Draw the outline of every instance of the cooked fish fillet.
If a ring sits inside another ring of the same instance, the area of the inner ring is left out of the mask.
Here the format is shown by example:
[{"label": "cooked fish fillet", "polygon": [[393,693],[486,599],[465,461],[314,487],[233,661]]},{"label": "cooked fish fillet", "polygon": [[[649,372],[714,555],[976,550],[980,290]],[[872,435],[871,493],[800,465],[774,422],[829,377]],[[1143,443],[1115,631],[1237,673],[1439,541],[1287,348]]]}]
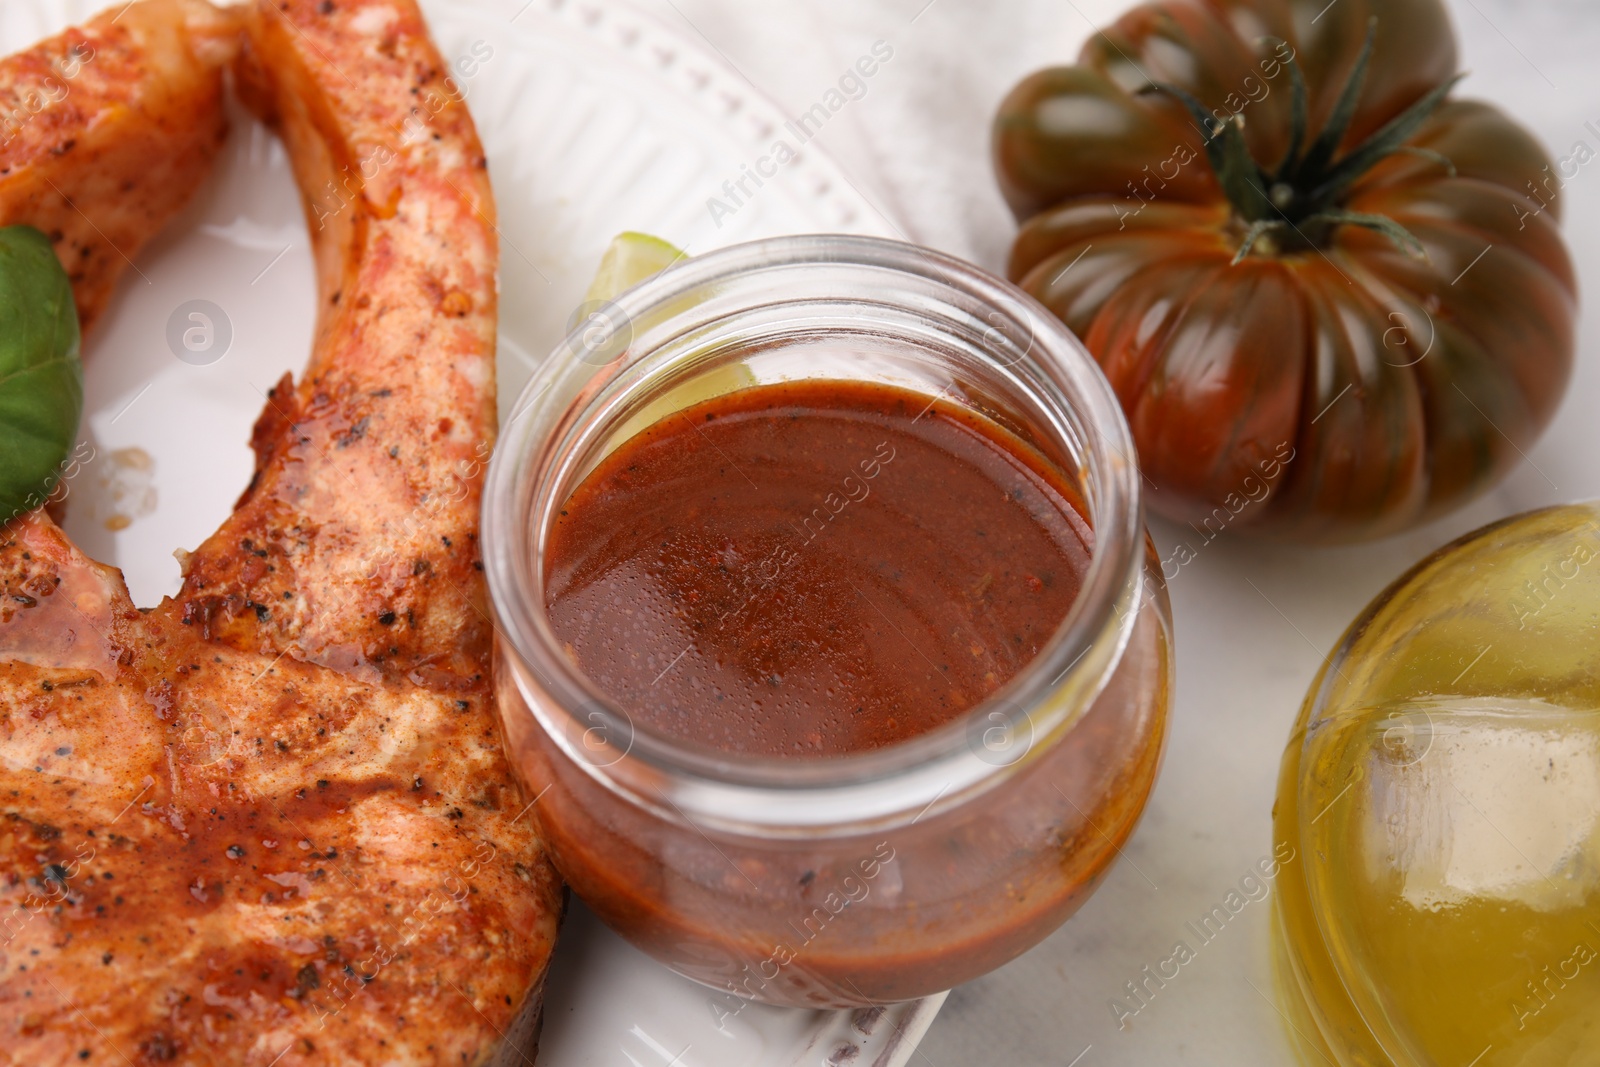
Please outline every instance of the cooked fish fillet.
[{"label": "cooked fish fillet", "polygon": [[305,196],[321,277],[319,330],[306,377],[274,388],[253,434],[258,469],[231,519],[189,557],[182,592],[149,612],[134,609],[119,572],[87,560],[41,512],[0,533],[0,1062],[22,1064],[458,1064],[532,1062],[542,985],[559,919],[562,892],[499,745],[489,690],[490,637],[476,531],[483,462],[493,438],[497,246],[485,160],[466,109],[440,84],[445,69],[412,0],[261,0],[245,11],[240,80],[251,103],[284,134]]},{"label": "cooked fish fillet", "polygon": [[206,177],[225,135],[224,72],[238,46],[237,19],[200,0],[146,0],[112,9],[88,23],[0,61],[0,223],[28,222],[49,235],[73,282],[81,322],[86,329],[100,316],[117,280],[143,245],[185,204]]}]

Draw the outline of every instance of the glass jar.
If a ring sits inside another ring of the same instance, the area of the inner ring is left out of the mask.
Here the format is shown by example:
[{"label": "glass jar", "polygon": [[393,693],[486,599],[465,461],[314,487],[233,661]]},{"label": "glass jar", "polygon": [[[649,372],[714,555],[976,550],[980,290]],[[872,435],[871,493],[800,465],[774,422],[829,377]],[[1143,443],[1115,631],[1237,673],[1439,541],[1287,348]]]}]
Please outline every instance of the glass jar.
[{"label": "glass jar", "polygon": [[1582,504],[1534,512],[1476,531],[1428,558],[1381,595],[1354,623],[1312,687],[1283,761],[1274,820],[1278,855],[1294,857],[1279,876],[1274,935],[1278,990],[1305,1065],[1573,1067],[1600,1063],[1600,507]]},{"label": "glass jar", "polygon": [[[1171,686],[1170,615],[1158,562],[1143,530],[1139,479],[1129,433],[1115,398],[1086,350],[1042,308],[1010,285],[957,260],[895,241],[813,235],[754,242],[683,262],[596,311],[539,370],[515,408],[489,472],[483,538],[499,638],[497,681],[505,744],[528,787],[555,864],[574,890],[611,928],[674,970],[721,992],[712,1007],[731,1015],[746,1001],[840,1008],[904,1000],[944,990],[1004,964],[1052,932],[1092,891],[1134,826],[1156,777]],[[714,753],[638,727],[565,656],[544,609],[546,541],[555,514],[601,457],[643,428],[683,407],[748,385],[805,378],[890,383],[980,411],[1040,451],[1080,492],[1094,540],[1080,595],[1047,645],[996,696],[943,727],[884,748],[842,756],[786,760]]]}]

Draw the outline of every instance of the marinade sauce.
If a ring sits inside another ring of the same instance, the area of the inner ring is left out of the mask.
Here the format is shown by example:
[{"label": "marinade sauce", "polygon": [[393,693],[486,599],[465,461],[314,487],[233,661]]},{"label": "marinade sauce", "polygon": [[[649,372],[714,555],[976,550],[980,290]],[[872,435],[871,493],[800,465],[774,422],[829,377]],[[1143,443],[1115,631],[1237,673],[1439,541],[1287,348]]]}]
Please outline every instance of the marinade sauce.
[{"label": "marinade sauce", "polygon": [[693,405],[650,426],[608,455],[577,487],[551,530],[546,559],[548,616],[573,662],[642,726],[704,748],[760,756],[817,757],[875,749],[936,729],[1002,687],[1045,646],[1077,595],[1091,555],[1091,534],[1069,486],[1031,447],[990,419],[946,401],[878,383],[812,380],[750,387]]}]

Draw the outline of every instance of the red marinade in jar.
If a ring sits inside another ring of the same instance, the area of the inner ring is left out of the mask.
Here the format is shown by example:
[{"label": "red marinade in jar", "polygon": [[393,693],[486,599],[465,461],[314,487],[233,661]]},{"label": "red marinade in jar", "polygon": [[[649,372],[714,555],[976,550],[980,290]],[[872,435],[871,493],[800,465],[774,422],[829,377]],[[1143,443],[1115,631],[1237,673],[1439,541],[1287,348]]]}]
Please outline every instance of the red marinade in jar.
[{"label": "red marinade in jar", "polygon": [[547,555],[548,609],[554,629],[579,667],[641,725],[683,741],[730,752],[795,757],[843,754],[892,744],[943,725],[1002,687],[1038,652],[1067,614],[1089,562],[1089,531],[1065,488],[1025,445],[979,414],[899,388],[866,382],[803,381],[750,388],[706,401],[656,423],[613,452],[577,487],[554,526]]},{"label": "red marinade in jar", "polygon": [[[570,661],[642,729],[708,752],[801,761],[882,749],[949,723],[1002,689],[1048,644],[1080,592],[1094,541],[1079,494],[1043,455],[995,421],[949,401],[870,381],[809,380],[747,387],[666,415],[607,454],[573,491],[548,531],[545,609]],[[590,907],[637,946],[684,974],[725,991],[710,1002],[720,1021],[747,999],[820,1007],[889,1002],[937,992],[996,968],[1038,942],[1078,907],[1102,877],[1147,799],[1160,755],[1170,666],[1163,591],[1156,575],[1119,660],[1069,736],[1047,738],[1025,763],[977,757],[1004,769],[1005,782],[958,805],[883,831],[812,837],[731,835],[638,806],[568,760],[541,735],[519,730],[508,741],[534,777],[536,809],[558,869]],[[522,690],[505,681],[501,691],[520,703]]]}]

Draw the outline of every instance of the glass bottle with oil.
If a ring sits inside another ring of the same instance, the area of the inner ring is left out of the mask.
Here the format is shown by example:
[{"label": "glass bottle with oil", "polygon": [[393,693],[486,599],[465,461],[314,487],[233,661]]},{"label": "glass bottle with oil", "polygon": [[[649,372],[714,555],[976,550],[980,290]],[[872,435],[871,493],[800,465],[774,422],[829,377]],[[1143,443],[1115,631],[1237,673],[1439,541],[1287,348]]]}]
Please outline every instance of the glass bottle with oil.
[{"label": "glass bottle with oil", "polygon": [[1274,815],[1274,837],[1298,856],[1281,874],[1274,923],[1276,977],[1286,1018],[1303,1063],[1355,1067],[1574,1067],[1600,1064],[1600,503],[1537,511],[1476,531],[1421,563],[1376,600],[1351,627],[1313,686],[1284,757]]}]

